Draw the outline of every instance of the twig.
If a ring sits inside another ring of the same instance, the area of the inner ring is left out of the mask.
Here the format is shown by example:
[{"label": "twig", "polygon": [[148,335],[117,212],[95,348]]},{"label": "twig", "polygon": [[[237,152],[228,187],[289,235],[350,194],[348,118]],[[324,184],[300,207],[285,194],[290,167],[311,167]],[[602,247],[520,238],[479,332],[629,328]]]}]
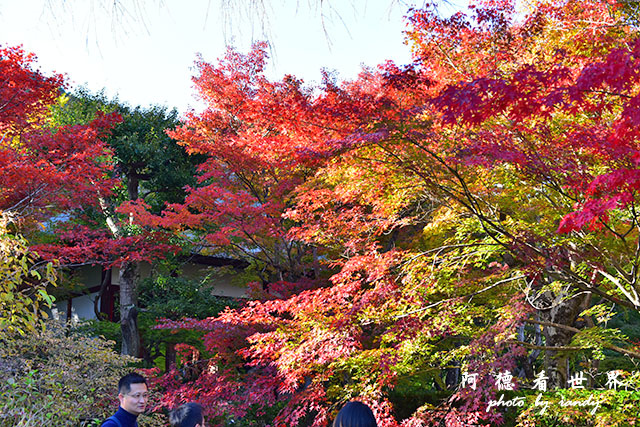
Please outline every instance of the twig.
[{"label": "twig", "polygon": [[460,299],[468,298],[472,298],[477,295],[492,289],[504,283],[524,278],[525,276],[521,275],[496,282],[480,290],[474,292],[470,294],[462,296],[450,298],[436,302],[412,311],[396,316],[395,319],[400,319],[419,312],[425,311],[429,309],[448,302]]}]

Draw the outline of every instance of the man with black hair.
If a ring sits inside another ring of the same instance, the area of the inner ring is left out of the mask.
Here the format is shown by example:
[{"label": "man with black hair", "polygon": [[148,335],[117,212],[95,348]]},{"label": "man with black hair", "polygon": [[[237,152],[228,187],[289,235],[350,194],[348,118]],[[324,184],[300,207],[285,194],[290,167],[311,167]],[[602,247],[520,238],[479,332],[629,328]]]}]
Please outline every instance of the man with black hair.
[{"label": "man with black hair", "polygon": [[182,405],[179,407],[171,411],[169,415],[169,420],[171,427],[205,427],[204,421],[203,410],[202,406],[197,403],[191,402]]},{"label": "man with black hair", "polygon": [[120,403],[118,411],[103,423],[101,427],[138,427],[137,418],[140,413],[144,412],[148,398],[148,393],[146,379],[142,376],[136,373],[129,373],[121,378],[118,384],[118,396]]}]

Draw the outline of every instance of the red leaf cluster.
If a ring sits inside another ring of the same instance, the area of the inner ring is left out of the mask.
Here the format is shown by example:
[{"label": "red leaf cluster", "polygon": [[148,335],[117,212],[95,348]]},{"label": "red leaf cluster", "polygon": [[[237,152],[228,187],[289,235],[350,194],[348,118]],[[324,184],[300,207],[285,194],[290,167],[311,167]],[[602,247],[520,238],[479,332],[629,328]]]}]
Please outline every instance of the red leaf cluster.
[{"label": "red leaf cluster", "polygon": [[62,76],[46,77],[34,69],[36,57],[26,53],[20,48],[2,48],[0,50],[0,145],[0,209],[8,212],[16,219],[42,220],[67,210],[95,204],[97,200],[96,193],[108,194],[113,184],[108,175],[111,165],[108,159],[109,151],[101,139],[119,119],[118,115],[101,115],[88,125],[53,128],[48,124],[48,111],[64,87]]}]

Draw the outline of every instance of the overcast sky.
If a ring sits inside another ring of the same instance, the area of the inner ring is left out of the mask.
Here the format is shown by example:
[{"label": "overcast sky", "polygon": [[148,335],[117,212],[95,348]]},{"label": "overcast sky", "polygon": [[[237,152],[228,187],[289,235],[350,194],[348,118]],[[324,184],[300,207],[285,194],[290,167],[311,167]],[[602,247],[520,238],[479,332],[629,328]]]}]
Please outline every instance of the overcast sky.
[{"label": "overcast sky", "polygon": [[[72,85],[87,85],[93,92],[105,87],[109,96],[118,95],[120,99],[134,105],[158,104],[177,108],[182,112],[195,103],[191,86],[192,66],[198,52],[211,63],[224,55],[226,44],[230,43],[247,52],[253,40],[262,40],[268,35],[273,46],[271,63],[267,71],[272,78],[279,78],[285,74],[293,74],[309,83],[320,80],[320,68],[336,69],[342,78],[353,78],[363,65],[374,66],[388,59],[404,64],[410,62],[410,52],[404,41],[406,3],[390,0],[324,0],[322,9],[318,9],[319,0],[272,0],[265,19],[250,11],[237,8],[226,21],[220,9],[220,3],[233,2],[237,4],[241,0],[118,0],[126,9],[114,14],[110,7],[103,8],[102,4],[113,5],[113,0],[0,0],[0,43],[6,45],[23,44],[26,50],[36,53],[42,70],[65,73]],[[142,3],[143,9],[135,8]]]}]

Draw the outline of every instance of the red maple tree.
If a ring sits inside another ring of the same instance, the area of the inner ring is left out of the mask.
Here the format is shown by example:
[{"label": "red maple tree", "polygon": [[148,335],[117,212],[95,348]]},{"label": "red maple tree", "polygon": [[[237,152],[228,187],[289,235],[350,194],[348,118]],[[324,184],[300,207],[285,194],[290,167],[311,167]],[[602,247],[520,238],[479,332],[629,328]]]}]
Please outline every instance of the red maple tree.
[{"label": "red maple tree", "polygon": [[[155,219],[134,206],[137,216],[157,226],[203,230],[210,243],[247,252],[275,253],[276,244],[255,244],[275,237],[288,244],[318,248],[326,265],[311,285],[302,279],[306,273],[274,275],[269,280],[285,279],[255,291],[258,299],[214,319],[162,323],[166,328],[194,328],[206,331],[205,345],[212,358],[185,364],[189,377],[173,370],[162,378],[167,406],[183,398],[204,401],[212,420],[238,419],[253,411],[280,425],[325,425],[344,401],[357,397],[371,404],[381,425],[461,425],[502,420],[501,413],[487,411],[486,401],[494,392],[496,371],[512,370],[524,384],[540,366],[549,371],[552,385],[566,385],[569,351],[605,348],[638,358],[630,346],[614,344],[592,314],[596,302],[604,307],[624,306],[637,311],[638,237],[636,209],[638,46],[628,8],[603,2],[539,2],[527,13],[519,13],[512,1],[481,1],[467,12],[443,18],[431,6],[411,11],[409,36],[417,63],[403,69],[390,64],[363,73],[357,80],[339,85],[329,80],[316,92],[304,92],[294,78],[273,84],[262,77],[263,51],[244,57],[232,52],[230,62],[214,67],[201,63],[202,75],[197,81],[212,109],[192,118],[178,134],[187,146],[212,157],[203,167],[203,182],[212,183],[206,194],[194,189],[188,201]],[[401,389],[418,394],[419,387],[450,390],[450,396],[434,405],[423,400],[402,412]],[[455,377],[462,369],[480,373],[480,387],[472,392],[463,388]]]},{"label": "red maple tree", "polygon": [[118,120],[117,115],[101,116],[86,126],[73,126],[54,128],[48,125],[48,111],[64,88],[63,76],[59,75],[47,77],[35,68],[36,55],[26,53],[20,47],[1,47],[0,53],[0,154],[0,208],[17,221],[31,222],[44,220],[69,210],[96,203],[96,192],[110,193],[113,182],[107,177],[111,166],[108,160],[109,152],[101,139]]}]

